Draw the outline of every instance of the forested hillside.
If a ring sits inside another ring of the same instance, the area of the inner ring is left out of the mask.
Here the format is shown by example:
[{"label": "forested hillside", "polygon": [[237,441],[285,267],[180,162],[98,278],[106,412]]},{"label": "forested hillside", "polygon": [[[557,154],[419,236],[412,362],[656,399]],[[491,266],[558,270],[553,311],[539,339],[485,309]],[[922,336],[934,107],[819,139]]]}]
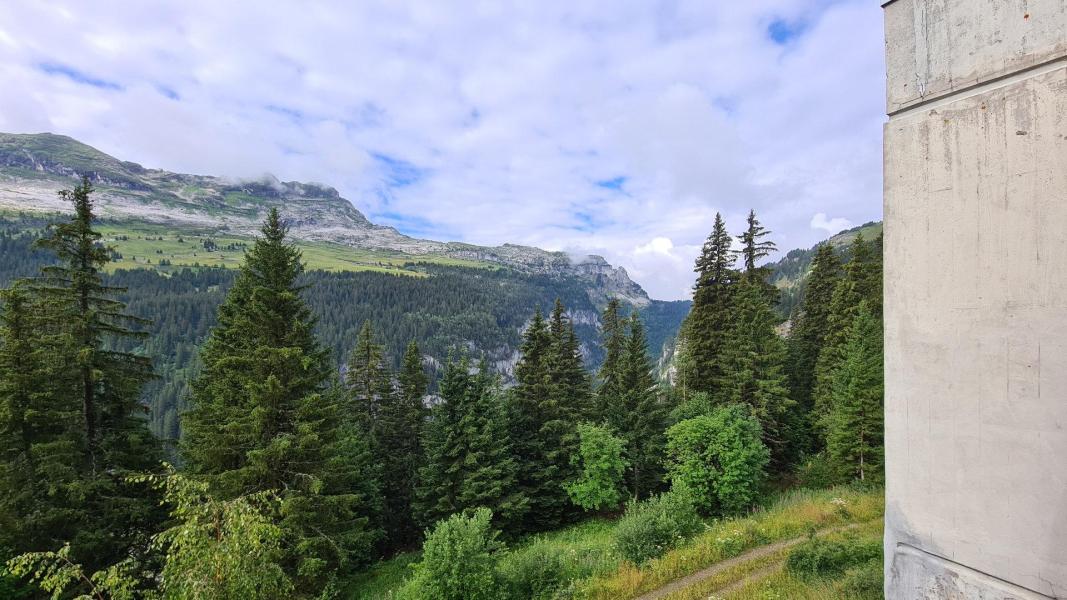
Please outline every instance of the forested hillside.
[{"label": "forested hillside", "polygon": [[[588,299],[587,284],[572,277],[531,274],[505,269],[406,263],[403,274],[380,270],[340,271],[309,270],[300,277],[303,293],[316,318],[316,331],[331,355],[334,366],[341,370],[364,322],[374,323],[390,366],[398,367],[408,340],[418,341],[431,374],[435,375],[453,348],[464,348],[477,358],[484,355],[494,369],[510,381],[518,354],[521,331],[537,306],[548,311],[557,297],[563,300],[575,322],[586,366],[594,368],[604,355],[597,336],[598,308]],[[179,417],[189,392],[188,383],[198,371],[197,351],[215,321],[215,312],[233,281],[235,269],[160,266],[157,254],[153,263],[130,263],[127,256],[111,254],[114,260],[133,268],[108,269],[107,283],[128,290],[119,297],[128,304],[130,313],[149,320],[149,337],[131,348],[153,357],[159,377],[144,387],[152,431],[165,439],[176,440],[180,430]],[[51,219],[25,217],[0,220],[0,285],[31,275],[52,260],[49,254],[31,247]],[[640,309],[648,325],[649,350],[657,354],[664,343],[673,338],[688,308],[688,302],[652,302]],[[99,227],[106,232],[115,229],[106,222]],[[187,233],[182,239],[191,243],[195,235]],[[172,238],[182,237],[180,232],[169,232]],[[234,252],[241,257],[243,246]]]},{"label": "forested hillside", "polygon": [[[853,235],[845,262],[830,243],[817,247],[788,338],[779,335],[778,293],[763,262],[776,246],[753,212],[741,234],[731,236],[719,215],[697,261],[693,303],[678,335],[674,385],[657,385],[645,319],[615,299],[594,308],[581,282],[497,269],[421,265],[415,275],[308,272],[280,212],[272,208],[236,270],[108,270],[116,254],[102,243],[88,178],[63,195],[75,212],[46,230],[27,233],[27,222],[16,224],[0,238],[12,282],[0,295],[0,513],[0,594],[32,596],[32,584],[47,592],[116,600],[159,592],[166,598],[307,598],[367,595],[358,583],[375,562],[422,545],[414,567],[389,586],[386,597],[439,599],[627,596],[616,587],[725,518],[747,514],[785,486],[880,485],[883,480],[882,405],[881,241]],[[715,552],[698,552],[683,568],[800,532],[803,527],[836,523],[867,526],[878,514],[873,496],[834,501],[802,509],[818,521],[808,524],[783,507],[788,526],[716,542]],[[591,522],[610,540],[610,553],[590,561],[530,535]],[[519,352],[494,365],[490,351],[496,344],[516,343]],[[180,440],[159,439],[149,428],[173,429],[181,408]],[[833,550],[874,560],[878,544]],[[597,338],[601,355],[593,370],[582,338]],[[164,416],[145,420],[142,399],[148,393]],[[678,315],[686,306],[672,303],[650,321]],[[513,364],[514,385],[505,386],[499,371]],[[168,450],[181,458],[178,471],[163,462]],[[816,552],[822,548],[813,541],[795,552]]]}]

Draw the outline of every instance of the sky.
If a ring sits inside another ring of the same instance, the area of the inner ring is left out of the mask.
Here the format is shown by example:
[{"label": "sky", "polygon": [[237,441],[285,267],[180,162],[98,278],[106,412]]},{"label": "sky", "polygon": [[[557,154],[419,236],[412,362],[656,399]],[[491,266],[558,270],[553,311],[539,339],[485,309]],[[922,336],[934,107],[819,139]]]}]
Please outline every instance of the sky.
[{"label": "sky", "polygon": [[844,228],[881,218],[881,136],[885,110],[882,13],[873,0],[775,0],[455,2],[445,0],[304,2],[191,1],[169,2],[54,1],[7,3],[0,17],[0,132],[66,134],[124,160],[173,171],[250,178],[270,173],[283,180],[314,181],[335,187],[371,220],[417,237],[495,245],[510,242],[581,254],[599,254],[628,271],[655,299],[688,298],[694,277],[691,266],[719,211],[736,234],[753,208],[782,251],[811,245]]}]

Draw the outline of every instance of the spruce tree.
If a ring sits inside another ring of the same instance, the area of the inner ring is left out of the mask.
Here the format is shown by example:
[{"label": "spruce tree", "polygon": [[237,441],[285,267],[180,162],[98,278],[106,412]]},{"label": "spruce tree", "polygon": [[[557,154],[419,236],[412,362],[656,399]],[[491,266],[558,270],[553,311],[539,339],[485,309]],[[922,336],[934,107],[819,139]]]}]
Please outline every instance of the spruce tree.
[{"label": "spruce tree", "polygon": [[382,405],[388,402],[393,394],[392,376],[385,361],[385,348],[376,342],[372,325],[368,320],[363,325],[358,336],[356,345],[350,356],[346,376],[346,383],[350,392],[351,409],[354,415],[364,422],[371,432],[375,430]]},{"label": "spruce tree", "polygon": [[423,452],[421,442],[422,430],[427,411],[424,402],[427,380],[418,346],[413,340],[406,349],[396,391],[385,397],[379,407],[374,446],[382,472],[382,493],[384,501],[383,522],[387,550],[407,547],[418,540],[420,530],[415,521],[412,508],[416,482]]},{"label": "spruce tree", "polygon": [[829,325],[833,293],[842,274],[840,261],[830,242],[818,245],[806,283],[800,309],[794,317],[788,341],[790,390],[791,396],[797,403],[800,410],[806,414],[812,410],[812,395],[815,365],[824,343]]},{"label": "spruce tree", "polygon": [[681,347],[684,356],[680,363],[679,383],[683,388],[683,399],[688,393],[697,391],[712,392],[723,375],[723,363],[722,354],[726,346],[726,339],[731,317],[733,288],[738,278],[738,272],[733,268],[735,256],[731,249],[732,241],[721,215],[716,214],[713,230],[704,244],[695,266],[698,277],[694,288],[693,305],[680,331]]},{"label": "spruce tree", "polygon": [[91,568],[146,549],[147,535],[163,517],[154,493],[125,481],[129,474],[157,469],[163,456],[160,444],[148,429],[140,396],[142,386],[154,376],[150,359],[130,351],[146,336],[139,328],[147,322],[126,313],[126,304],[115,298],[126,290],[106,285],[101,272],[110,259],[110,250],[100,243],[101,234],[95,230],[91,183],[85,176],[77,187],[59,193],[75,207],[71,220],[51,226],[36,246],[53,252],[59,261],[6,295],[4,358],[0,371],[2,401],[11,409],[0,416],[0,428],[16,445],[6,449],[2,477],[35,477],[38,482],[22,490],[0,490],[12,494],[0,511],[15,510],[16,528],[29,535],[16,550],[55,550],[63,541],[70,541],[74,559]]},{"label": "spruce tree", "polygon": [[880,483],[884,480],[884,395],[882,329],[880,322],[863,302],[858,309],[845,346],[845,360],[834,373],[832,406],[828,421],[827,449],[832,463],[843,478]]},{"label": "spruce tree", "polygon": [[360,426],[345,413],[345,397],[337,385],[327,386],[331,373],[327,353],[313,336],[314,321],[296,282],[303,269],[300,252],[285,240],[287,231],[276,209],[271,209],[260,236],[247,252],[235,282],[218,312],[218,324],[201,350],[203,372],[193,385],[192,409],[185,415],[181,451],[190,471],[210,483],[213,493],[224,499],[272,489],[281,495],[286,566],[304,590],[315,591],[327,582],[333,572],[365,563],[378,533],[369,521],[377,501],[367,446]]},{"label": "spruce tree", "polygon": [[814,410],[813,417],[819,432],[825,435],[826,427],[825,421],[832,407],[832,389],[835,372],[845,359],[845,347],[851,327],[862,303],[866,302],[869,310],[877,321],[881,321],[881,256],[875,253],[876,244],[865,241],[862,234],[857,234],[850,245],[848,261],[845,265],[843,277],[835,287],[831,297],[830,310],[827,320],[826,334],[815,365],[812,397]]},{"label": "spruce tree", "polygon": [[499,527],[505,531],[518,532],[526,507],[526,500],[520,488],[516,485],[519,467],[512,452],[505,401],[498,382],[484,363],[472,374],[469,359],[451,357],[439,385],[441,400],[432,408],[425,438],[426,460],[420,471],[417,505],[421,522],[427,527],[453,514],[481,507],[490,508]]},{"label": "spruce tree", "polygon": [[626,340],[625,324],[619,313],[620,304],[617,298],[611,298],[601,316],[601,344],[605,352],[604,358],[597,375],[596,406],[594,420],[603,420],[607,415],[611,405],[618,397],[620,388],[619,383],[622,358],[625,350]]},{"label": "spruce tree", "polygon": [[777,303],[777,289],[766,281],[769,272],[767,267],[758,266],[758,262],[778,250],[774,241],[762,239],[773,233],[767,229],[757,220],[754,210],[751,209],[746,221],[747,225],[745,232],[737,236],[741,246],[738,252],[743,264],[743,276],[746,281],[759,283],[772,304]]},{"label": "spruce tree", "polygon": [[647,342],[642,321],[635,311],[626,322],[629,330],[620,367],[620,383],[618,395],[609,416],[609,422],[624,441],[629,467],[626,477],[626,484],[632,498],[636,500],[648,495],[660,482],[662,475],[662,455],[665,411],[656,394],[656,383],[652,371],[653,367],[647,352]]},{"label": "spruce tree", "polygon": [[760,280],[745,280],[739,285],[735,298],[735,310],[724,355],[725,371],[719,386],[719,404],[747,404],[761,424],[763,442],[771,452],[772,467],[782,472],[796,456],[796,449],[788,443],[795,439],[792,407],[796,404],[789,398],[784,366],[786,357],[785,343],[776,332],[777,315],[768,300]]}]

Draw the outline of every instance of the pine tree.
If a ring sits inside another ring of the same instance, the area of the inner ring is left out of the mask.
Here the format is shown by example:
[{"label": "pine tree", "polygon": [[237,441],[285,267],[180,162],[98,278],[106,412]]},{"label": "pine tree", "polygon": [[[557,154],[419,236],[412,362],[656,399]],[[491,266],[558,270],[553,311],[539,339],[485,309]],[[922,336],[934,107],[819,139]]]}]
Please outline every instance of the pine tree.
[{"label": "pine tree", "polygon": [[637,499],[646,496],[659,484],[662,474],[662,455],[665,412],[657,397],[655,380],[652,373],[652,364],[647,352],[647,342],[642,321],[635,311],[627,321],[629,333],[625,341],[624,354],[620,363],[620,382],[618,395],[609,414],[609,422],[625,442],[626,454],[629,464],[626,481],[631,497]]},{"label": "pine tree", "polygon": [[313,336],[314,321],[295,281],[303,269],[300,252],[285,240],[287,231],[275,209],[271,210],[256,242],[248,251],[233,286],[219,309],[218,324],[201,350],[203,372],[193,385],[193,407],[185,416],[182,452],[190,471],[210,483],[214,494],[224,499],[272,489],[281,495],[287,567],[304,589],[314,591],[324,584],[332,571],[347,569],[366,561],[377,534],[369,522],[375,503],[370,457],[360,425],[344,413],[345,399],[338,386],[326,386],[332,372],[327,354]]},{"label": "pine tree", "polygon": [[549,323],[549,333],[551,340],[548,365],[549,370],[550,392],[561,412],[560,416],[574,424],[579,420],[592,418],[594,411],[590,379],[585,368],[579,342],[573,324],[566,315],[566,309],[561,300],[557,298]]},{"label": "pine tree", "polygon": [[819,431],[825,433],[826,429],[825,421],[832,405],[832,389],[835,372],[845,359],[845,347],[851,327],[862,303],[866,302],[869,309],[877,320],[881,320],[881,258],[874,251],[877,246],[864,240],[862,234],[858,234],[849,246],[849,261],[845,264],[843,277],[835,287],[832,295],[825,336],[815,367],[815,380],[812,394],[814,411],[813,417]]},{"label": "pine tree", "polygon": [[725,373],[719,387],[719,404],[744,404],[751,407],[753,415],[760,421],[763,441],[771,452],[772,466],[782,472],[796,456],[795,449],[788,444],[795,437],[792,433],[792,407],[796,404],[789,398],[784,367],[786,355],[785,343],[778,335],[775,329],[777,317],[772,305],[768,301],[760,281],[746,280],[739,285],[736,295],[735,308],[727,349],[724,353]]},{"label": "pine tree", "polygon": [[505,402],[498,383],[484,363],[472,375],[469,360],[450,358],[439,386],[441,401],[433,407],[425,438],[426,460],[420,471],[417,505],[421,522],[426,526],[456,513],[480,507],[491,508],[495,521],[504,531],[515,532],[521,527],[521,519],[526,509],[526,500],[516,484],[519,468],[511,449]]},{"label": "pine tree", "polygon": [[147,322],[126,313],[126,305],[115,297],[126,290],[103,284],[102,269],[110,261],[110,251],[100,243],[101,235],[95,230],[91,183],[85,177],[77,187],[59,193],[75,207],[72,219],[50,227],[36,246],[53,252],[59,263],[42,268],[40,276],[7,293],[4,343],[6,358],[0,372],[3,400],[14,411],[0,416],[0,428],[16,440],[14,461],[1,468],[17,477],[33,474],[40,481],[12,496],[14,511],[30,510],[16,517],[25,533],[34,532],[19,551],[31,549],[55,550],[59,542],[70,541],[74,558],[93,569],[127,552],[144,552],[148,533],[162,518],[155,495],[126,481],[128,474],[157,469],[163,456],[158,440],[149,432],[140,399],[141,387],[154,376],[150,359],[126,349],[134,347],[146,336],[138,328]]},{"label": "pine tree", "polygon": [[802,412],[807,413],[812,410],[812,395],[815,365],[824,343],[829,325],[833,292],[842,275],[840,262],[831,244],[827,242],[818,246],[806,284],[801,307],[793,321],[788,342],[789,350],[789,370],[791,395]]},{"label": "pine tree", "polygon": [[421,352],[413,340],[406,349],[396,392],[385,397],[379,408],[375,439],[375,451],[383,473],[382,492],[384,500],[383,523],[386,534],[387,550],[406,547],[417,541],[420,531],[414,518],[412,506],[419,469],[421,465],[423,452],[421,441],[423,425],[427,412],[423,401],[427,383],[427,377],[423,368]]},{"label": "pine tree", "polygon": [[597,375],[597,399],[594,420],[603,420],[610,409],[610,404],[618,397],[620,388],[619,384],[622,357],[624,353],[626,344],[625,325],[619,314],[620,303],[617,298],[612,298],[608,303],[601,317],[601,327],[600,336],[605,355]]},{"label": "pine tree", "polygon": [[884,399],[882,325],[863,301],[857,312],[845,346],[845,359],[834,375],[832,408],[828,420],[827,449],[832,463],[843,477],[876,482],[884,481]]},{"label": "pine tree", "polygon": [[772,241],[762,239],[773,233],[765,229],[757,219],[754,210],[750,210],[747,220],[747,229],[738,238],[742,248],[737,252],[743,261],[744,277],[747,281],[760,283],[767,294],[772,304],[777,303],[777,290],[767,282],[768,268],[756,265],[759,261],[777,250],[776,244]]},{"label": "pine tree", "polygon": [[732,241],[721,215],[716,214],[713,230],[704,245],[695,267],[698,277],[694,289],[693,305],[680,331],[681,349],[684,354],[679,366],[684,368],[679,374],[684,397],[690,392],[700,391],[712,392],[723,375],[722,353],[725,348],[731,313],[733,289],[739,275],[733,268],[735,256],[731,249]]},{"label": "pine tree", "polygon": [[375,341],[373,328],[370,322],[366,321],[361,328],[356,345],[350,356],[346,376],[346,381],[351,397],[351,410],[372,432],[375,430],[382,405],[388,401],[394,392],[391,375],[385,361],[385,348]]}]

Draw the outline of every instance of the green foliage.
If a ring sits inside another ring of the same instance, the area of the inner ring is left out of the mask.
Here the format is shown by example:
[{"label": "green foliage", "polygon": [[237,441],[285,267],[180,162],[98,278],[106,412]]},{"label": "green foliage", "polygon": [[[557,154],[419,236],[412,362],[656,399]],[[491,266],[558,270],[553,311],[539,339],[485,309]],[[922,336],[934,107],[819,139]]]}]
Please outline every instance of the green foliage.
[{"label": "green foliage", "polygon": [[703,523],[697,514],[694,499],[685,491],[671,491],[628,505],[626,512],[616,526],[615,533],[617,550],[626,559],[635,564],[641,564],[661,555],[698,532],[703,528]]},{"label": "green foliage", "polygon": [[716,409],[716,403],[713,402],[709,393],[705,392],[695,392],[684,399],[669,412],[667,419],[668,425],[673,425],[681,421],[702,416],[710,415]]},{"label": "green foliage", "polygon": [[560,549],[545,543],[535,543],[526,547],[508,552],[498,561],[497,571],[501,585],[500,597],[505,598],[537,600],[552,600],[565,584],[567,568]]},{"label": "green foliage", "polygon": [[786,570],[796,576],[809,579],[818,578],[835,578],[851,568],[882,557],[882,545],[880,540],[862,540],[853,536],[838,540],[814,537],[802,543],[792,550],[786,562]]},{"label": "green foliage", "polygon": [[815,367],[828,330],[833,292],[841,276],[840,260],[829,241],[817,246],[807,280],[801,308],[794,316],[788,343],[790,387],[792,397],[804,412],[810,412],[813,407],[812,395],[815,375]]},{"label": "green foliage", "polygon": [[789,397],[784,366],[786,355],[786,346],[775,330],[777,319],[762,282],[746,279],[737,286],[730,328],[727,334],[728,345],[722,354],[724,376],[717,388],[720,403],[735,403],[749,406],[761,425],[762,440],[771,453],[772,465],[779,472],[785,471],[794,458],[795,446],[788,443],[794,439],[792,421],[794,403]]},{"label": "green foliage", "polygon": [[13,575],[27,578],[54,600],[60,600],[72,594],[76,595],[75,600],[133,600],[138,597],[138,577],[136,561],[129,559],[111,567],[105,568],[90,575],[71,558],[71,548],[69,544],[56,551],[30,552],[14,557],[7,562],[7,567]]},{"label": "green foliage", "polygon": [[193,409],[185,415],[182,452],[190,471],[211,484],[211,492],[225,501],[255,491],[280,490],[287,573],[298,578],[299,587],[312,592],[321,589],[334,571],[344,571],[365,562],[378,534],[370,519],[375,514],[378,501],[374,470],[362,427],[345,408],[347,403],[336,387],[326,387],[331,371],[327,354],[314,337],[312,315],[302,299],[297,278],[303,269],[299,251],[285,241],[287,230],[273,209],[262,231],[263,235],[249,250],[240,273],[219,310],[218,324],[200,353],[205,368],[193,386]]},{"label": "green foliage", "polygon": [[882,600],[884,591],[884,577],[883,562],[880,558],[867,562],[857,567],[852,568],[846,571],[841,582],[841,589],[845,597],[854,600]]},{"label": "green foliage", "polygon": [[608,427],[584,423],[578,425],[579,451],[571,459],[580,469],[578,478],[566,484],[566,489],[572,501],[585,510],[595,510],[610,509],[619,506],[623,496],[620,490],[628,463],[624,456],[624,443]]},{"label": "green foliage", "polygon": [[647,353],[643,324],[636,311],[623,324],[628,331],[619,367],[618,388],[612,401],[607,408],[607,422],[618,432],[625,442],[626,454],[630,466],[627,476],[627,487],[632,498],[637,499],[647,495],[659,484],[662,473],[662,459],[664,420],[664,407],[657,396],[656,384],[652,372],[652,364]]},{"label": "green foliage", "polygon": [[712,231],[705,243],[695,265],[697,280],[694,287],[693,304],[680,332],[682,358],[679,362],[679,384],[684,399],[691,391],[712,392],[724,375],[722,355],[727,343],[726,336],[731,316],[733,285],[739,278],[739,273],[733,268],[735,256],[731,249],[732,241],[721,215],[717,213]]},{"label": "green foliage", "polygon": [[671,427],[667,432],[668,476],[674,489],[683,490],[692,495],[696,507],[707,514],[736,514],[750,507],[756,498],[764,477],[764,471],[770,454],[762,442],[759,423],[744,406],[731,405],[714,410],[712,414],[683,421]]},{"label": "green foliage", "polygon": [[419,472],[417,511],[421,522],[429,524],[453,514],[481,507],[492,509],[500,526],[510,532],[518,531],[527,507],[527,499],[516,484],[519,466],[513,455],[508,433],[508,418],[504,396],[496,378],[483,363],[472,375],[469,361],[465,358],[449,360],[440,387],[440,402],[433,407],[423,443],[426,452],[425,461]]},{"label": "green foliage", "polygon": [[810,489],[823,489],[831,487],[841,481],[841,475],[825,451],[806,456],[799,462],[796,472],[798,486]]},{"label": "green foliage", "polygon": [[519,473],[519,488],[530,503],[521,529],[532,531],[551,529],[578,516],[565,489],[566,484],[575,479],[576,470],[570,459],[578,450],[577,423],[590,417],[594,411],[590,381],[583,368],[579,344],[572,324],[561,301],[557,299],[550,319],[546,322],[538,309],[524,335],[521,357],[515,369],[518,384],[511,392],[510,438],[514,441],[515,458],[522,467]]},{"label": "green foliage", "polygon": [[284,557],[282,549],[283,531],[276,523],[275,515],[280,505],[279,498],[272,492],[261,492],[224,501],[215,499],[208,495],[208,485],[174,474],[164,478],[149,478],[150,482],[165,489],[165,501],[172,506],[171,515],[177,523],[155,537],[154,544],[165,555],[165,565],[161,573],[160,586],[164,598],[178,600],[224,600],[232,598],[269,599],[283,597],[293,592],[293,585],[280,564]]},{"label": "green foliage", "polygon": [[828,420],[827,451],[837,471],[843,477],[878,483],[884,480],[884,397],[882,325],[871,313],[865,303],[861,303],[846,344],[844,361],[834,373],[832,405]]},{"label": "green foliage", "polygon": [[479,508],[469,515],[456,514],[439,523],[428,533],[423,548],[422,560],[415,565],[413,576],[398,595],[402,598],[412,598],[442,600],[497,600],[500,596],[500,583],[495,571],[497,555],[505,549],[491,523],[492,514],[489,509]]},{"label": "green foliage", "polygon": [[0,543],[18,552],[49,550],[69,541],[71,558],[95,568],[128,553],[132,545],[136,553],[161,516],[154,497],[124,483],[127,472],[151,469],[162,455],[158,444],[145,425],[139,398],[143,384],[153,377],[150,359],[123,349],[143,337],[141,320],[129,315],[119,296],[125,290],[105,285],[100,272],[111,257],[94,226],[92,187],[86,178],[77,187],[60,193],[75,206],[74,217],[53,226],[35,245],[59,259],[57,263],[41,267],[40,276],[17,283],[2,294],[4,308],[0,321]]}]

